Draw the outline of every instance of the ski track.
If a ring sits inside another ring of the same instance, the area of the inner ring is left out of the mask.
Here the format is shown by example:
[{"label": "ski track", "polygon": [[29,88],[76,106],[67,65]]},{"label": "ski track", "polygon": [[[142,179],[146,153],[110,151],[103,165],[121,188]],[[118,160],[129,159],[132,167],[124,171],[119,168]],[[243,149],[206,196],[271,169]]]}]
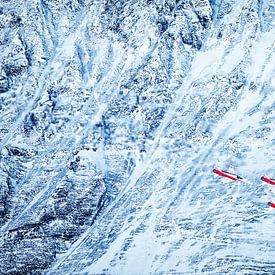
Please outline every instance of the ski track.
[{"label": "ski track", "polygon": [[[161,192],[168,183],[164,180],[156,186],[144,187],[147,192],[137,203],[141,208],[129,223],[122,218],[129,213],[129,208],[137,195],[135,189],[141,178],[149,176],[148,168],[158,159],[158,154],[161,154],[160,141],[168,124],[176,114],[177,109],[182,106],[187,92],[191,87],[194,76],[201,77],[205,71],[201,70],[190,74],[190,80],[185,81],[177,93],[175,104],[170,107],[160,126],[154,138],[153,146],[143,161],[137,164],[127,183],[113,202],[86,232],[72,246],[56,263],[48,274],[62,274],[57,272],[68,268],[68,274],[82,274],[78,272],[86,266],[85,272],[99,273],[104,272],[130,272],[124,269],[126,264],[123,256],[128,251],[122,252],[125,241],[132,250],[140,244],[139,234],[134,232],[141,226],[145,228],[141,234],[147,235],[146,240],[153,242],[156,238],[153,225],[167,214],[173,217],[174,210],[180,213],[179,209],[185,210],[185,220],[191,220],[195,215],[200,215],[201,222],[207,222],[214,215],[219,215],[220,218],[207,236],[203,237],[198,236],[198,230],[191,236],[189,231],[182,233],[176,220],[169,220],[176,229],[176,241],[168,240],[172,246],[168,247],[166,252],[159,250],[159,256],[167,253],[167,257],[157,264],[153,262],[152,266],[142,269],[143,274],[149,274],[150,271],[163,272],[161,266],[165,261],[169,262],[172,254],[174,259],[182,259],[184,254],[182,250],[185,242],[193,242],[202,248],[199,243],[206,242],[204,246],[211,245],[226,245],[229,254],[231,248],[236,249],[233,238],[223,239],[219,232],[223,224],[228,224],[230,215],[236,215],[236,206],[241,207],[238,211],[245,211],[244,199],[241,190],[243,183],[247,186],[254,184],[248,180],[244,183],[227,181],[229,188],[224,186],[226,191],[218,196],[220,198],[201,205],[202,201],[193,201],[192,190],[207,190],[212,177],[208,174],[212,171],[212,165],[218,157],[219,151],[223,148],[225,141],[234,135],[234,131],[247,128],[242,118],[246,116],[251,106],[255,106],[259,101],[260,89],[255,92],[258,96],[253,97],[246,106],[245,102],[250,96],[249,84],[244,88],[236,109],[232,108],[221,121],[217,124],[210,144],[200,149],[184,166],[189,175],[186,179],[185,172],[175,171],[177,182],[174,190],[167,196],[165,204],[157,205],[158,201],[165,198],[158,198],[155,193]],[[271,50],[260,67],[256,68],[261,72],[259,83],[264,83],[271,80],[266,78],[270,73],[269,67],[274,59]],[[204,258],[193,273],[204,272],[203,268],[211,262],[212,256],[205,253]],[[231,56],[222,56],[215,62],[219,72],[223,67],[224,61]],[[267,213],[261,214],[259,209],[253,218],[265,218],[271,215]],[[225,201],[229,204],[227,214],[220,206]],[[179,261],[170,265],[175,267],[171,272],[179,271],[176,267],[181,266]],[[126,265],[131,267],[131,262],[138,259],[132,259],[130,253]],[[216,178],[213,185],[221,185],[221,179]],[[208,176],[203,181],[203,174],[207,171]],[[191,99],[195,95],[188,94],[187,98]],[[146,247],[139,252],[146,254]],[[267,50],[274,46],[273,40]],[[228,46],[229,50],[234,51],[234,47]],[[145,260],[142,264],[146,263],[146,259],[139,254],[141,258]],[[138,273],[138,264],[133,263],[136,268]],[[163,162],[157,167],[166,166]],[[188,267],[184,272],[191,272]],[[254,81],[253,74],[250,81]],[[108,249],[104,248],[106,242]],[[98,250],[103,250],[101,254]],[[222,267],[219,272],[223,272]],[[236,217],[237,221],[241,219]],[[134,252],[133,256],[138,254]],[[258,75],[255,71],[254,75]]]}]

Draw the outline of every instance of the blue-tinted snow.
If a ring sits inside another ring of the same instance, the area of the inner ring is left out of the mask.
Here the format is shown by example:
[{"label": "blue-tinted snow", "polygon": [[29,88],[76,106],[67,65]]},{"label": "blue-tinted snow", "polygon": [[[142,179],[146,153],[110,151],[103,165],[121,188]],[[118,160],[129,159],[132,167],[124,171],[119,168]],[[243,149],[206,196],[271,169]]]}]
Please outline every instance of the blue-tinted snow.
[{"label": "blue-tinted snow", "polygon": [[[274,3],[270,1],[207,1],[61,1],[46,0],[39,2],[1,4],[1,64],[0,90],[1,206],[1,240],[0,269],[3,274],[164,274],[170,273],[189,274],[271,274],[275,272],[275,212],[266,203],[275,195],[272,189],[261,182],[260,177],[265,174],[274,177],[274,114],[275,106],[274,83],[274,30],[271,25],[274,14]],[[214,165],[245,177],[245,182],[234,182],[212,175]]]}]

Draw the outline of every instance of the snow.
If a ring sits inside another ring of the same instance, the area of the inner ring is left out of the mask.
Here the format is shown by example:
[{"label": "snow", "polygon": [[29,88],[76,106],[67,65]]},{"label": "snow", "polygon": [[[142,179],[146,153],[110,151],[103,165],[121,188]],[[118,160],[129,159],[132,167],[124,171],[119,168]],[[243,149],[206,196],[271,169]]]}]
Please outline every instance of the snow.
[{"label": "snow", "polygon": [[[172,172],[164,161],[165,149],[158,145],[168,124],[176,113],[177,109],[183,104],[189,104],[183,101],[183,96],[197,78],[209,77],[215,73],[223,74],[233,70],[243,59],[247,50],[241,43],[233,47],[218,46],[197,54],[193,61],[188,82],[182,85],[174,106],[171,107],[155,135],[155,142],[148,154],[149,158],[144,160],[136,166],[128,185],[98,221],[85,235],[87,241],[92,238],[93,232],[113,211],[119,214],[120,202],[126,194],[133,194],[138,181],[143,174],[155,167],[160,167],[162,178],[153,185],[135,218],[128,224],[126,216],[116,232],[117,236],[109,245],[108,249],[88,267],[84,271],[92,274],[107,271],[114,274],[148,274],[152,272],[203,272],[205,266],[209,266],[215,269],[215,264],[212,259],[211,247],[220,246],[215,254],[216,259],[234,255],[238,257],[256,258],[260,261],[273,262],[274,250],[274,242],[267,248],[264,244],[274,237],[270,235],[275,222],[272,211],[266,207],[261,209],[262,215],[267,217],[260,223],[249,224],[249,239],[236,243],[233,238],[245,238],[246,225],[242,220],[250,214],[236,215],[241,211],[245,211],[246,201],[256,206],[250,206],[256,211],[257,200],[260,203],[260,197],[252,198],[252,202],[250,195],[256,187],[254,182],[237,183],[210,177],[211,167],[217,158],[224,158],[221,162],[223,166],[229,161],[227,155],[218,156],[224,146],[224,142],[234,136],[239,136],[248,129],[257,127],[262,119],[262,112],[257,112],[252,115],[248,114],[258,103],[266,100],[261,91],[261,87],[257,90],[252,92],[248,85],[243,89],[237,107],[231,108],[224,118],[216,123],[213,129],[211,141],[202,148],[187,161],[187,166],[194,173],[186,172],[186,168],[175,172],[181,174],[172,192],[164,188],[165,182]],[[257,79],[257,83],[263,83],[268,80],[265,74],[259,79],[259,74],[264,71],[270,77],[272,60],[265,61],[272,42],[265,36],[256,42],[251,54],[252,59],[250,68],[249,81],[251,82]],[[263,151],[263,140],[255,140],[246,158],[239,164],[238,172],[252,173],[251,167],[256,167],[259,172],[272,169],[272,163],[267,164],[266,160],[271,153],[266,147]],[[212,211],[216,216],[217,220],[206,236],[197,235],[202,230],[207,229],[207,220],[212,218]],[[161,220],[167,215],[167,225],[170,229],[163,235],[156,233],[156,227],[160,226]],[[226,228],[240,221],[240,227],[237,231],[226,234],[226,239],[221,237],[222,232],[226,233]],[[193,226],[193,232],[184,230],[179,223],[181,216]],[[190,259],[195,259],[195,255],[201,255],[196,262],[196,268],[191,271]],[[201,192],[201,198],[194,200],[194,191]],[[127,203],[131,197],[122,202],[127,214]],[[123,248],[129,240],[131,244],[124,253]],[[74,250],[76,254],[81,250],[81,246],[76,245]],[[216,272],[224,272],[226,267],[216,268]],[[223,194],[219,194],[219,185],[224,186]],[[198,231],[194,225],[200,226],[201,222],[203,227]],[[264,52],[254,54],[260,47]],[[214,193],[208,193],[210,185]],[[112,219],[112,224],[116,222],[115,215]],[[273,101],[271,96],[267,103]],[[139,232],[140,227],[145,228]],[[260,45],[267,44],[264,48]],[[206,173],[205,178],[201,173]],[[93,258],[93,253],[88,255]],[[260,252],[264,249],[265,253]]]},{"label": "snow", "polygon": [[[10,84],[9,90],[1,93],[1,135],[0,194],[1,234],[0,273],[24,272],[44,274],[240,274],[274,274],[275,241],[273,231],[275,223],[274,209],[268,207],[267,202],[274,199],[274,189],[260,180],[262,175],[274,176],[274,149],[274,32],[272,28],[260,28],[260,22],[267,19],[265,14],[258,14],[265,4],[254,1],[216,1],[213,11],[214,22],[203,22],[210,19],[212,0],[183,5],[169,1],[149,1],[138,1],[112,4],[99,1],[89,1],[82,6],[73,1],[70,7],[61,2],[48,4],[44,3],[43,13],[39,14],[35,2],[30,21],[40,16],[44,19],[36,23],[37,32],[24,28],[26,34],[22,39],[27,46],[32,45],[28,33],[42,42],[39,46],[45,56],[49,56],[44,65],[33,65],[23,74],[9,78]],[[243,182],[221,178],[211,172],[215,166],[244,177]],[[224,7],[222,3],[232,5],[232,10]],[[52,40],[46,44],[48,31]],[[190,36],[186,41],[182,38],[183,33]],[[62,20],[62,9],[68,13]],[[230,13],[219,17],[217,12]],[[12,153],[10,147],[19,150]],[[11,51],[8,47],[2,53]]]}]

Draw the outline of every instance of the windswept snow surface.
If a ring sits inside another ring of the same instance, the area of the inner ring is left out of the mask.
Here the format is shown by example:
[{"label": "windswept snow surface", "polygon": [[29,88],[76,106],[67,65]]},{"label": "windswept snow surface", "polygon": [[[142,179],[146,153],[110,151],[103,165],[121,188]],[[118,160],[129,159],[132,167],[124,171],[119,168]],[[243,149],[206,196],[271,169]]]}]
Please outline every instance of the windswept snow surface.
[{"label": "windswept snow surface", "polygon": [[[275,131],[274,54],[275,32],[273,25],[275,6],[274,0],[248,1],[223,0],[161,1],[64,1],[44,0],[39,2],[27,1],[0,4],[1,30],[0,107],[0,226],[0,274],[263,274],[275,274],[275,210],[268,207],[267,202],[275,196],[272,188],[259,180],[263,174],[275,178]],[[237,182],[222,178],[212,173],[214,166],[245,177],[245,182]]]}]

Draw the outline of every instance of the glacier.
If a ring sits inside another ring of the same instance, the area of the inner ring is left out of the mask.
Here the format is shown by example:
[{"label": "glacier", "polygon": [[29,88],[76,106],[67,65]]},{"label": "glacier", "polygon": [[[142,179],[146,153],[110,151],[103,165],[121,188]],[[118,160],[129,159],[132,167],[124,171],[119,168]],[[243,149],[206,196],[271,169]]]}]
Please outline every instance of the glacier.
[{"label": "glacier", "polygon": [[[274,22],[275,0],[128,0],[24,0],[1,0],[0,5],[0,247],[0,274],[239,274],[275,274],[275,211],[266,204],[275,197],[274,189],[259,180],[264,174],[275,178],[275,137]],[[245,178],[245,182],[235,182],[215,176],[212,171],[215,166],[238,174]]]}]

